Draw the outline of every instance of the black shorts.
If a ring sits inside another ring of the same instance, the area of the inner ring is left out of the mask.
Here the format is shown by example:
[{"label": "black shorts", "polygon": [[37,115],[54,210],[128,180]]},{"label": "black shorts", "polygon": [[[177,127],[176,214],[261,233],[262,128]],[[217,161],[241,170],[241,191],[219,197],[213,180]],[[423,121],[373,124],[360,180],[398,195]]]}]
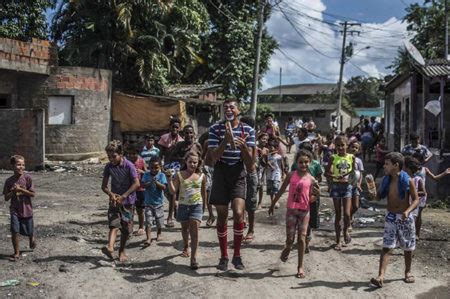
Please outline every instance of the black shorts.
[{"label": "black shorts", "polygon": [[144,191],[136,191],[136,194],[137,198],[135,204],[136,209],[142,210],[145,206],[144,202],[145,200],[145,198]]},{"label": "black shorts", "polygon": [[253,172],[255,173],[248,173],[246,178],[247,180],[247,186],[245,202],[246,206],[246,211],[249,212],[255,212],[257,207],[257,196],[258,180],[258,176],[257,172]]},{"label": "black shorts", "polygon": [[320,204],[320,200],[318,197],[317,200],[314,202],[310,204],[310,217],[309,224],[311,228],[318,229],[320,224],[319,211]]},{"label": "black shorts", "polygon": [[246,199],[246,172],[244,166],[242,162],[232,165],[228,165],[219,161],[214,168],[212,187],[209,203],[213,205],[227,205],[236,198]]}]

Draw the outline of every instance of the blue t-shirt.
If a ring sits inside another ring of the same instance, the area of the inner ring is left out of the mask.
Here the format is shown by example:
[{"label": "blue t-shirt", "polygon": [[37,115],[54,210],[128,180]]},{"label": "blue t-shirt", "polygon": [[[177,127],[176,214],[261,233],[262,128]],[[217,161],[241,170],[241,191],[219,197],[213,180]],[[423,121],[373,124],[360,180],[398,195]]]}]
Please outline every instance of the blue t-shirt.
[{"label": "blue t-shirt", "polygon": [[[159,206],[163,204],[164,200],[163,190],[158,189],[154,183],[150,183],[145,189],[144,194],[145,199],[144,200],[144,206]],[[153,181],[153,176],[150,171],[144,173],[141,181],[142,185]],[[164,173],[160,172],[156,175],[156,180],[160,183],[167,186],[167,179]]]},{"label": "blue t-shirt", "polygon": [[[208,148],[217,148],[224,138],[225,136],[225,125],[222,121],[211,126],[209,130]],[[233,135],[236,139],[236,137],[244,138],[248,135],[246,141],[247,147],[251,148],[255,147],[255,132],[253,128],[248,125],[244,123],[240,123],[237,127],[232,130]],[[220,156],[220,161],[224,163],[229,165],[233,165],[241,161],[241,152],[239,148],[233,150],[230,145],[227,145],[221,157]]]}]

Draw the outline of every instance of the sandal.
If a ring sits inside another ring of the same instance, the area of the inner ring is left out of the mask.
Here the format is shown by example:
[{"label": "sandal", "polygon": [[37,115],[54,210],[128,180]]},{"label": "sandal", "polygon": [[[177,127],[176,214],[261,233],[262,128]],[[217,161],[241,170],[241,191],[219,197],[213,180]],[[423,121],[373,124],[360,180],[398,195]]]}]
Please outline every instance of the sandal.
[{"label": "sandal", "polygon": [[253,234],[249,235],[245,236],[245,237],[242,241],[242,243],[246,244],[250,244],[254,239],[255,238]]},{"label": "sandal", "polygon": [[288,259],[290,252],[290,248],[284,248],[281,254],[280,259],[282,262],[286,262]]},{"label": "sandal", "polygon": [[9,257],[9,261],[14,262],[15,262],[19,261],[20,257],[21,256],[11,255]]},{"label": "sandal", "polygon": [[143,228],[139,228],[137,232],[136,231],[135,236],[141,236],[145,234],[145,232]]},{"label": "sandal", "polygon": [[208,227],[212,227],[216,219],[216,217],[212,216],[214,217],[210,217],[207,221],[206,224]]},{"label": "sandal", "polygon": [[305,278],[305,273],[301,272],[300,272],[296,274],[296,277],[301,279]]},{"label": "sandal", "polygon": [[102,253],[106,255],[106,256],[112,260],[114,259],[113,255],[113,251],[110,251],[107,247],[103,247],[101,250]]},{"label": "sandal", "polygon": [[186,258],[190,256],[190,255],[187,249],[184,249],[181,254],[181,258],[182,257]]},{"label": "sandal", "polygon": [[170,221],[169,223],[169,221],[164,225],[168,228],[173,228],[175,225],[173,221]]},{"label": "sandal", "polygon": [[383,280],[376,278],[371,278],[370,283],[374,286],[378,288],[382,288],[383,286]]},{"label": "sandal", "polygon": [[344,235],[344,240],[345,244],[350,244],[352,240],[351,236],[349,235],[351,234],[346,233],[348,234]]},{"label": "sandal", "polygon": [[152,242],[151,241],[147,241],[147,240],[143,242],[143,247],[145,248],[150,247]]},{"label": "sandal", "polygon": [[413,275],[409,274],[407,274],[404,280],[405,283],[415,283],[415,277]]},{"label": "sandal", "polygon": [[336,244],[334,247],[335,250],[338,251],[342,251],[342,249],[341,244]]},{"label": "sandal", "polygon": [[195,262],[191,262],[190,268],[195,271],[196,270],[200,269],[199,268],[199,266],[198,262],[194,261]]}]

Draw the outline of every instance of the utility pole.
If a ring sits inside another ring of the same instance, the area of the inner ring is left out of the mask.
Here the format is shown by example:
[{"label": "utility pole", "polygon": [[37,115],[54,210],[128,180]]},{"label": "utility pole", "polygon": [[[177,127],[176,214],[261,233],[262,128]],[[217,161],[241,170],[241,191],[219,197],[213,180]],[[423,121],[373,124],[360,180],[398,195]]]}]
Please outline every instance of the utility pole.
[{"label": "utility pole", "polygon": [[250,112],[250,116],[255,119],[256,119],[257,94],[258,89],[259,77],[259,69],[261,50],[262,38],[264,18],[264,11],[266,4],[266,0],[260,0],[259,3],[258,24],[258,28],[256,44],[256,49],[255,62],[253,72],[253,82],[251,98]]},{"label": "utility pole", "polygon": [[340,24],[344,27],[342,32],[343,34],[343,39],[341,52],[340,67],[339,79],[338,88],[338,92],[339,96],[338,100],[337,117],[337,126],[338,130],[342,131],[343,130],[342,126],[341,115],[342,104],[343,90],[343,75],[344,67],[346,60],[346,55],[345,51],[346,47],[346,37],[349,32],[352,36],[355,33],[359,34],[360,32],[361,31],[352,30],[348,30],[349,27],[356,26],[361,26],[361,24],[359,23],[350,23],[346,21],[345,22]]},{"label": "utility pole", "polygon": [[282,95],[282,69],[280,66],[279,81],[279,116],[281,119],[281,113],[282,115],[281,111]]},{"label": "utility pole", "polygon": [[445,0],[444,4],[445,14],[445,48],[444,59],[448,60],[448,34],[449,36],[448,27],[448,0]]}]

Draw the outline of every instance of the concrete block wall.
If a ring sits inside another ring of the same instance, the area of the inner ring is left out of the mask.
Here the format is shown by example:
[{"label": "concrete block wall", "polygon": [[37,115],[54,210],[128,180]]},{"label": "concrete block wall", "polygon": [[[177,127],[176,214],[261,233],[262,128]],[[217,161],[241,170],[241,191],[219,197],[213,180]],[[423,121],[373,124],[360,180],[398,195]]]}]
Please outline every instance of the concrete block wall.
[{"label": "concrete block wall", "polygon": [[13,70],[15,71],[30,72],[38,74],[50,74],[51,67],[57,65],[57,55],[56,48],[48,41],[33,38],[31,42],[27,42],[4,38],[0,38],[0,69]]},{"label": "concrete block wall", "polygon": [[11,155],[18,154],[24,156],[26,160],[26,167],[29,171],[38,168],[43,167],[45,151],[44,150],[44,109],[0,109],[0,128],[5,128],[1,130],[2,142],[0,142],[0,168],[10,169],[9,159]]},{"label": "concrete block wall", "polygon": [[72,119],[72,124],[68,125],[48,125],[48,119],[46,122],[46,153],[48,158],[60,160],[76,160],[83,159],[101,154],[109,140],[111,132],[111,87],[112,75],[110,71],[98,69],[78,67],[58,67],[52,73],[41,88],[42,91],[40,96],[35,98],[34,105],[48,109],[48,96],[73,96]]}]

